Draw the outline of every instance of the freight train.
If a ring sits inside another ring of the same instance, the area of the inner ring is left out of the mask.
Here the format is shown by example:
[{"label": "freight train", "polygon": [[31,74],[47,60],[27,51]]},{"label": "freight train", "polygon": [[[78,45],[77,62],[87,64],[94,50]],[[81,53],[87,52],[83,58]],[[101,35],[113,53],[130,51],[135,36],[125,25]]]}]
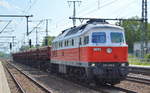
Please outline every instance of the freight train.
[{"label": "freight train", "polygon": [[102,84],[116,84],[120,82],[121,80],[125,79],[128,73],[128,45],[126,44],[125,37],[125,32],[123,28],[119,26],[109,24],[108,22],[101,20],[89,20],[87,23],[79,26],[70,28],[65,30],[55,38],[52,42],[52,46],[47,46],[42,48],[38,48],[25,51],[14,53],[12,55],[14,61],[33,66],[43,68],[41,69],[46,69],[52,73],[56,73],[63,74],[86,81],[93,82],[93,81]]}]

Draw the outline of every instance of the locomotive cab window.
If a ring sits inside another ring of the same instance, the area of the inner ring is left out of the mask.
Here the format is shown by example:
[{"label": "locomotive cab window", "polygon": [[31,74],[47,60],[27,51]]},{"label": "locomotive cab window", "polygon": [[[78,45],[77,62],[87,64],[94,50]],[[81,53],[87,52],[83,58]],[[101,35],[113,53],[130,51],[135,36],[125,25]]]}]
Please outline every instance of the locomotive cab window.
[{"label": "locomotive cab window", "polygon": [[115,32],[111,32],[110,37],[111,35],[111,42],[114,43],[123,43],[124,41],[123,37],[123,33]]},{"label": "locomotive cab window", "polygon": [[106,33],[104,32],[93,32],[92,35],[92,43],[106,43]]}]

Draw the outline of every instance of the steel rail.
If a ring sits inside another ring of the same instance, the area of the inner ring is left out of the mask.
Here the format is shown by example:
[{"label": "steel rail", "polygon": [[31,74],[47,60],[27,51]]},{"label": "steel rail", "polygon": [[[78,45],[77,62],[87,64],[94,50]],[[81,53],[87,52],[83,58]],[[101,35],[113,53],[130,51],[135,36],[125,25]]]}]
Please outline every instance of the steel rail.
[{"label": "steel rail", "polygon": [[142,78],[132,77],[128,76],[125,80],[138,83],[148,85],[149,87],[150,83],[150,80]]},{"label": "steel rail", "polygon": [[129,66],[129,72],[134,73],[142,74],[146,75],[150,75],[150,67],[143,67],[133,66]]},{"label": "steel rail", "polygon": [[22,93],[26,93],[19,82],[18,82],[14,76],[8,68],[9,67],[5,66],[6,69],[14,81],[15,83],[19,88],[19,89]]},{"label": "steel rail", "polygon": [[42,89],[47,93],[54,93],[52,91],[47,88],[43,85],[38,82],[30,76],[18,68],[17,69],[17,65],[16,67],[15,65],[8,62],[6,62],[15,68],[21,73],[26,76],[26,77],[32,81],[38,86]]},{"label": "steel rail", "polygon": [[127,76],[127,78],[135,79],[138,80],[146,82],[149,82],[150,85],[150,79],[146,79],[141,77],[139,77]]}]

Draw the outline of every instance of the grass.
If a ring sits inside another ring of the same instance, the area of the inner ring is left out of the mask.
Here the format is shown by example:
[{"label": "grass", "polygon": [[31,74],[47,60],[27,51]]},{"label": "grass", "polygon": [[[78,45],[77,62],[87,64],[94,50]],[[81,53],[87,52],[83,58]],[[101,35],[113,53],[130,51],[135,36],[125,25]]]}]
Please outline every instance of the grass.
[{"label": "grass", "polygon": [[129,60],[129,64],[131,65],[135,65],[146,66],[150,66],[150,61],[148,61],[145,59],[132,58],[127,59]]}]

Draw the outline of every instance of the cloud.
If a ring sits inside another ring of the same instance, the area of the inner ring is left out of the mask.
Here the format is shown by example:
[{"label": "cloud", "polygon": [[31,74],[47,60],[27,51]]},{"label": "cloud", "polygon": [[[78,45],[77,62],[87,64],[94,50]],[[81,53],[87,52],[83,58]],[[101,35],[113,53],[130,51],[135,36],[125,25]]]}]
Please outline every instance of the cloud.
[{"label": "cloud", "polygon": [[12,7],[8,2],[1,0],[0,1],[0,6],[8,9],[12,8]]},{"label": "cloud", "polygon": [[15,5],[13,5],[4,0],[0,0],[0,7],[3,7],[9,9],[13,9],[21,11],[21,8]]}]

